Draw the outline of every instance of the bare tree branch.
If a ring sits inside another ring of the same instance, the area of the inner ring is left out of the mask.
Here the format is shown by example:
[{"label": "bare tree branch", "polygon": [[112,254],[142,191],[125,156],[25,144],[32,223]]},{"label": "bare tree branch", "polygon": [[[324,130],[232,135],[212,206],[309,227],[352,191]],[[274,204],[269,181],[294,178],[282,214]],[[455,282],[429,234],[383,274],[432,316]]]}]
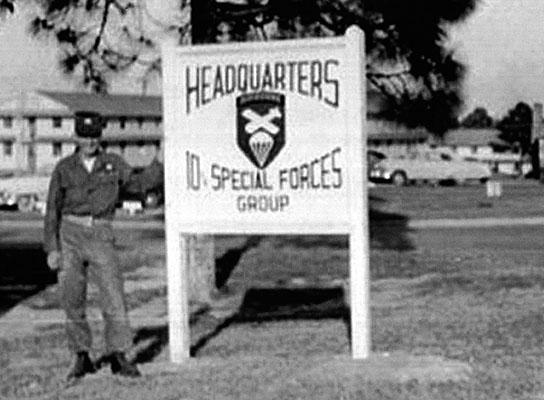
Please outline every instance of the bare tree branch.
[{"label": "bare tree branch", "polygon": [[107,22],[108,22],[108,18],[110,6],[114,3],[114,0],[105,0],[105,4],[102,16],[99,32],[95,40],[94,45],[91,50],[92,51],[97,51],[100,45],[101,40],[105,30]]}]

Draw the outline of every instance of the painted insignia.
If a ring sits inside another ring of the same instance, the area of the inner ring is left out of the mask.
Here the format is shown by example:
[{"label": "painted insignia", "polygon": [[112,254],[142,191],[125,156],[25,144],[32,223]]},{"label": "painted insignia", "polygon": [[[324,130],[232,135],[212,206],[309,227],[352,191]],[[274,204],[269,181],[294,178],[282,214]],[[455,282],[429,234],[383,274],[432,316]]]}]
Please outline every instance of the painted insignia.
[{"label": "painted insignia", "polygon": [[239,147],[246,156],[257,168],[262,169],[266,168],[277,156],[285,144],[285,95],[271,92],[260,92],[244,94],[238,97],[236,102],[237,112],[237,142]]}]

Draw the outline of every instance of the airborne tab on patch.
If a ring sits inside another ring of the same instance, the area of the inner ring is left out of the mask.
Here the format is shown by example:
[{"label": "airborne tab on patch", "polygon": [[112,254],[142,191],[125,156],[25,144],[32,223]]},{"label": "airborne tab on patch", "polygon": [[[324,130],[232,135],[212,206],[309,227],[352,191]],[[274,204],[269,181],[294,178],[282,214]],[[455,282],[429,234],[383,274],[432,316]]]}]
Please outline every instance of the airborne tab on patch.
[{"label": "airborne tab on patch", "polygon": [[279,153],[285,144],[285,97],[283,94],[270,92],[259,92],[257,93],[250,93],[239,96],[236,101],[237,113],[237,142],[239,147],[250,161],[258,168],[263,169],[267,167],[275,158]]}]

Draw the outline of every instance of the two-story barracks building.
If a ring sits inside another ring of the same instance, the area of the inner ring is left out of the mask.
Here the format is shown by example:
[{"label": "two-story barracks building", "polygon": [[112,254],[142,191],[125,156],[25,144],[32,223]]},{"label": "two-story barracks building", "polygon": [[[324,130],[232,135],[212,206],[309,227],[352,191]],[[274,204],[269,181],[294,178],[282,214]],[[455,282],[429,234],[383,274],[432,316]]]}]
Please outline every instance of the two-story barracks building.
[{"label": "two-story barracks building", "polygon": [[107,150],[120,154],[132,165],[136,167],[148,164],[159,150],[163,135],[161,98],[157,96],[119,95],[102,95],[70,92],[37,91],[22,94],[0,103],[0,172],[47,174],[51,172],[58,160],[74,151],[74,114],[79,111],[93,111],[102,114],[106,122],[102,140]]},{"label": "two-story barracks building", "polygon": [[[43,174],[49,174],[59,159],[73,152],[74,114],[79,111],[96,111],[106,118],[106,127],[103,134],[103,141],[108,150],[122,155],[128,163],[136,167],[146,165],[151,161],[160,147],[163,136],[162,113],[162,98],[158,96],[124,95],[116,94],[104,95],[70,92],[38,91],[19,95],[12,99],[0,103],[0,175],[4,172]],[[382,119],[380,113],[383,106],[383,98],[376,92],[368,91],[368,126],[367,138],[369,148],[381,151],[387,154],[404,153],[428,146],[429,133],[423,129],[410,129],[396,123]]]}]

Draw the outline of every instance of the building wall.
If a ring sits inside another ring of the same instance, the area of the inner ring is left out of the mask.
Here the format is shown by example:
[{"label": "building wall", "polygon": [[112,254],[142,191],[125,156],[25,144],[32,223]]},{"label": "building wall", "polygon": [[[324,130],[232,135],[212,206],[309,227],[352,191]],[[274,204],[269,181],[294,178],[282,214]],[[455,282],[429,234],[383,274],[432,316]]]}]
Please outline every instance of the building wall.
[{"label": "building wall", "polygon": [[[56,139],[61,140],[68,140],[73,137],[74,125],[74,120],[70,117],[41,117],[36,119],[36,140],[47,140],[49,139],[54,140]],[[30,122],[29,118],[25,118],[28,130],[30,131]],[[54,122],[60,123],[60,126],[55,126]]]},{"label": "building wall", "polygon": [[35,143],[35,149],[37,161],[37,168],[36,173],[41,174],[46,174],[51,173],[58,161],[69,154],[73,153],[75,146],[73,143],[65,142],[45,141]]},{"label": "building wall", "polygon": [[160,141],[151,140],[153,141],[138,141],[134,142],[128,141],[121,144],[119,142],[107,143],[106,151],[121,155],[127,163],[134,167],[142,167],[148,165],[158,153],[160,146]]},{"label": "building wall", "polygon": [[103,132],[103,138],[107,140],[110,139],[120,140],[120,138],[126,137],[130,139],[130,136],[138,136],[142,137],[157,136],[162,137],[163,127],[162,121],[156,118],[150,118],[111,118],[106,121],[106,126]]},{"label": "building wall", "polygon": [[426,140],[423,139],[415,140],[388,139],[384,140],[372,139],[368,141],[368,148],[374,150],[381,152],[389,156],[396,156],[412,152],[416,152],[425,150],[429,148],[429,145]]},{"label": "building wall", "polygon": [[70,152],[69,150],[74,148],[72,141],[74,126],[73,118],[50,115],[52,116],[34,117],[25,117],[21,118],[22,158],[19,168],[26,172],[42,174],[50,173],[54,167],[57,161]]},{"label": "building wall", "polygon": [[367,121],[367,138],[368,148],[381,152],[389,156],[396,156],[424,150],[429,148],[429,135],[427,131],[421,128],[410,128],[398,123],[371,116]]},{"label": "building wall", "polygon": [[158,146],[156,146],[152,143],[147,143],[143,144],[135,144],[127,146],[123,155],[126,161],[131,165],[136,167],[148,165],[153,159],[156,155],[158,150]]},{"label": "building wall", "polygon": [[454,146],[444,146],[451,150],[455,153],[462,157],[469,156],[485,156],[494,154],[492,146],[487,145],[458,145]]},{"label": "building wall", "polygon": [[20,135],[21,128],[20,120],[18,120],[13,117],[0,118],[0,170],[12,171],[17,169],[17,159],[19,147],[18,139]]},{"label": "building wall", "polygon": [[17,169],[15,140],[12,138],[0,138],[0,170],[12,171]]},{"label": "building wall", "polygon": [[163,134],[163,125],[160,119],[152,117],[145,118],[122,118],[108,119],[103,134],[103,139],[107,146],[108,151],[121,155],[129,164],[135,167],[141,167],[149,164],[157,154],[162,142]]},{"label": "building wall", "polygon": [[[63,157],[72,153],[75,147],[73,143],[74,127],[74,117],[66,117],[48,116],[35,118],[31,117],[11,117],[11,127],[5,127],[3,121],[10,118],[6,117],[0,117],[0,170],[31,172],[41,174],[50,173],[58,161]],[[158,123],[154,117],[146,120],[127,119],[122,127],[119,120],[109,121],[102,138],[108,143],[108,151],[112,151],[123,156],[130,165],[137,167],[149,164],[155,156],[162,141],[162,123]]]},{"label": "building wall", "polygon": [[[73,111],[65,105],[36,91],[19,95],[0,104],[0,170],[18,171],[25,173],[49,173],[61,158],[73,153],[75,146],[73,142],[74,130]],[[156,155],[163,138],[163,125],[160,116],[111,117],[107,120],[102,139],[108,144],[108,150],[122,155],[128,163],[134,166],[143,166],[149,164]]]}]

